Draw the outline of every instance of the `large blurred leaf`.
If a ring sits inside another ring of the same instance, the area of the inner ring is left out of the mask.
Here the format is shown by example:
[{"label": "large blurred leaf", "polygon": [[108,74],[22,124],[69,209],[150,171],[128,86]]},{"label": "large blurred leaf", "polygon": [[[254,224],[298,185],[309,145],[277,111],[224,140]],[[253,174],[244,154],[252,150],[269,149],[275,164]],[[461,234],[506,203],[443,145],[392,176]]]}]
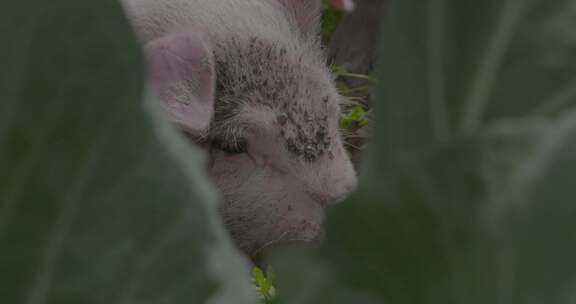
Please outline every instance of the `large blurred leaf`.
[{"label": "large blurred leaf", "polygon": [[210,299],[215,303],[249,303],[252,299],[247,271],[226,237],[216,216],[214,192],[202,174],[202,156],[187,146],[158,112],[151,100],[146,111],[141,101],[143,73],[137,46],[116,0],[87,1],[58,0],[54,1],[24,0],[0,3],[0,136],[0,303],[204,303]]},{"label": "large blurred leaf", "polygon": [[372,149],[368,153],[360,191],[352,198],[329,214],[327,239],[318,255],[289,255],[277,266],[279,293],[289,303],[569,303],[575,302],[576,265],[571,262],[576,253],[576,206],[573,201],[576,173],[576,112],[570,110],[576,103],[576,23],[576,1],[545,1],[397,0],[390,3],[384,25],[384,37],[379,68],[381,85],[376,106],[377,120]]},{"label": "large blurred leaf", "polygon": [[576,37],[574,33],[576,12],[576,2],[569,0],[544,1],[534,0],[475,1],[471,0],[430,0],[426,1],[391,1],[386,19],[380,77],[384,85],[381,97],[388,102],[380,103],[381,139],[399,154],[424,152],[429,145],[459,135],[463,130],[472,134],[488,122],[512,116],[553,114],[574,104],[576,93]]}]

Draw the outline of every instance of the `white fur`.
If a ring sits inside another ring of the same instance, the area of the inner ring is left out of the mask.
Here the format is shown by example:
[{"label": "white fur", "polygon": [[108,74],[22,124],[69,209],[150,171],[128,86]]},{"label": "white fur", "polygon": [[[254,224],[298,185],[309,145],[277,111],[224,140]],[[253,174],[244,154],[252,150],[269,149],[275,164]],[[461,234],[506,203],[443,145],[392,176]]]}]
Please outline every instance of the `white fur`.
[{"label": "white fur", "polygon": [[199,29],[208,34],[213,41],[226,41],[231,37],[246,37],[255,35],[268,40],[290,45],[297,41],[298,31],[296,25],[287,19],[274,1],[250,0],[123,0],[124,5],[139,35],[144,43],[161,36],[190,29]]}]

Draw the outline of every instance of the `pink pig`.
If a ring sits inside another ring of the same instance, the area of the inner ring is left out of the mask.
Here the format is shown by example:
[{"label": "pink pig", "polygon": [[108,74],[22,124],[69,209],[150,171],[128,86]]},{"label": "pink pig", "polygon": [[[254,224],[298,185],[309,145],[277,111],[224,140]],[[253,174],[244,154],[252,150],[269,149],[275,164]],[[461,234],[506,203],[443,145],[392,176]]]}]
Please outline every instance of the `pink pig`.
[{"label": "pink pig", "polygon": [[[222,194],[221,215],[236,244],[249,256],[254,257],[271,245],[285,241],[316,241],[321,236],[325,207],[340,201],[356,188],[356,174],[344,148],[339,129],[339,97],[326,63],[319,39],[320,0],[124,0],[124,6],[143,44],[151,83],[159,95],[168,114],[193,142],[206,150],[210,157],[208,173]],[[343,9],[352,9],[351,0],[334,0],[335,5]]]}]

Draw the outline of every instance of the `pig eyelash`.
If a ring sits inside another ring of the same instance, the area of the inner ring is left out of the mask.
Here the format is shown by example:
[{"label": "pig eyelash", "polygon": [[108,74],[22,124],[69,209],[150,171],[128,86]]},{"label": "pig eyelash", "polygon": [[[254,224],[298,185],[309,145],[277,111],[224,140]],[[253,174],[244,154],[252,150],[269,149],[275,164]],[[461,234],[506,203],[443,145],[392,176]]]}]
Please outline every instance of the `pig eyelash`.
[{"label": "pig eyelash", "polygon": [[227,143],[226,141],[219,139],[213,139],[210,145],[212,149],[216,149],[225,152],[226,154],[233,155],[242,154],[247,152],[247,144],[246,140],[242,139],[238,139],[232,143]]}]

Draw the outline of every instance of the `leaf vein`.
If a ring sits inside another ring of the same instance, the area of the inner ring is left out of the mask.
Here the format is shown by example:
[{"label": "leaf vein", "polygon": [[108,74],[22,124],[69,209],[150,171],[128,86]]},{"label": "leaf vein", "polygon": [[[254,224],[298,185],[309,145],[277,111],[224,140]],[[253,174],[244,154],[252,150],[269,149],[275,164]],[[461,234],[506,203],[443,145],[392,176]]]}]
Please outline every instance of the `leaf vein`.
[{"label": "leaf vein", "polygon": [[504,58],[516,29],[520,22],[525,0],[510,0],[506,4],[499,19],[499,23],[490,40],[483,57],[477,68],[477,72],[473,81],[469,95],[464,106],[464,111],[461,123],[463,131],[468,132],[472,131],[477,128],[480,124],[489,102],[490,96],[493,90],[497,76],[496,74],[500,69],[503,63]]}]

